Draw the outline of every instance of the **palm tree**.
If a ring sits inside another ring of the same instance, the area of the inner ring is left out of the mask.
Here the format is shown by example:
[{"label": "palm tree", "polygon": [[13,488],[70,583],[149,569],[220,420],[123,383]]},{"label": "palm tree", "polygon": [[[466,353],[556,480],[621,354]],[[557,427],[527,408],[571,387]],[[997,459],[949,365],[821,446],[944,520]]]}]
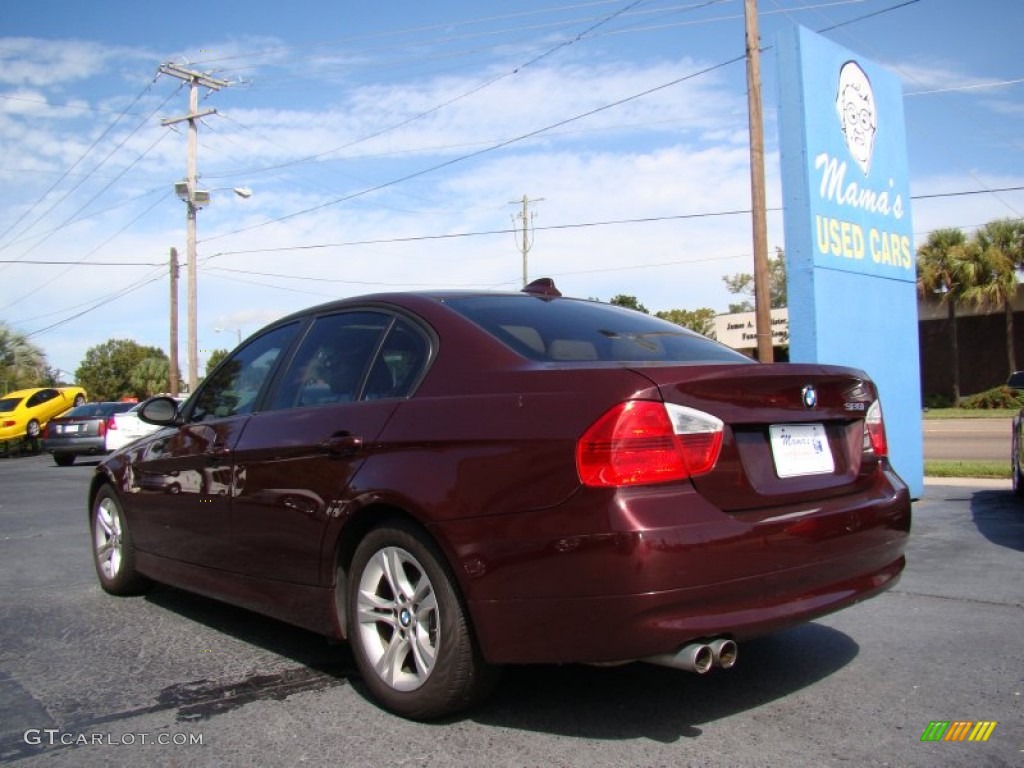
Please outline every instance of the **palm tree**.
[{"label": "palm tree", "polygon": [[964,300],[974,303],[977,307],[993,307],[1004,311],[1005,319],[1008,374],[1017,371],[1014,346],[1013,302],[1017,295],[1019,283],[1017,267],[1024,249],[1024,230],[1019,221],[1003,219],[990,222],[979,229],[970,243],[963,266],[969,275],[968,286],[964,292]]},{"label": "palm tree", "polygon": [[924,244],[919,247],[917,253],[917,291],[922,298],[938,294],[947,306],[950,343],[950,364],[953,380],[952,396],[954,405],[959,404],[960,398],[959,353],[957,331],[956,305],[962,301],[965,288],[962,266],[968,239],[959,228],[946,228],[932,231]]},{"label": "palm tree", "polygon": [[45,354],[22,334],[11,329],[5,324],[0,323],[0,381],[7,391],[38,385],[44,377],[43,371],[47,368]]}]

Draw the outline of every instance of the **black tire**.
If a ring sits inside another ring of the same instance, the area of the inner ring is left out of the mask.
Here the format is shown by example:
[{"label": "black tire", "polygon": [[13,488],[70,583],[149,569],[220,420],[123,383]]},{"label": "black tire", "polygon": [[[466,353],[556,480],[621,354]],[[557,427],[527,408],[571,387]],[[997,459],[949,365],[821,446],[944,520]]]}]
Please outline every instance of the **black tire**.
[{"label": "black tire", "polygon": [[71,466],[75,461],[76,457],[74,454],[60,453],[54,453],[53,456],[56,465],[63,467]]},{"label": "black tire", "polygon": [[435,544],[415,526],[400,521],[370,531],[356,549],[348,576],[346,608],[349,640],[361,677],[375,699],[385,708],[401,716],[419,720],[439,718],[473,706],[490,692],[498,678],[498,668],[485,663],[476,646],[466,611],[450,571]]},{"label": "black tire", "polygon": [[93,558],[96,571],[101,587],[108,593],[121,596],[143,594],[151,585],[150,580],[137,572],[135,565],[135,551],[122,507],[117,495],[109,485],[104,485],[98,492],[93,502],[90,519]]},{"label": "black tire", "polygon": [[41,430],[39,422],[35,419],[31,419],[26,426],[26,435],[30,438],[34,439],[39,437]]},{"label": "black tire", "polygon": [[75,408],[84,404],[86,400],[84,395],[80,394],[77,394],[74,399],[73,404]]}]

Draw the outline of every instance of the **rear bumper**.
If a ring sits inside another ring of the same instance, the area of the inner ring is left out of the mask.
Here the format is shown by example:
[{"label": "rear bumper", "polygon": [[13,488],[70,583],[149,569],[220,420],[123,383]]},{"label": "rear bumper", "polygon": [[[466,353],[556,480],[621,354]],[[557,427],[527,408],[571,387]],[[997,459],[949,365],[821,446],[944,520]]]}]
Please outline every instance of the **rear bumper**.
[{"label": "rear bumper", "polygon": [[586,490],[556,509],[486,519],[490,542],[481,546],[477,520],[439,525],[438,536],[452,550],[484,657],[495,663],[561,663],[629,660],[675,651],[690,640],[724,635],[739,641],[801,623],[878,594],[896,583],[905,563],[903,553],[910,528],[910,499],[906,488],[895,475],[884,471],[870,490],[807,505],[728,515],[714,508],[688,485],[604,493],[603,503],[595,504],[597,492]]},{"label": "rear bumper", "polygon": [[98,437],[96,438],[46,438],[41,443],[41,449],[46,452],[73,455],[99,455],[107,453],[104,438]]}]

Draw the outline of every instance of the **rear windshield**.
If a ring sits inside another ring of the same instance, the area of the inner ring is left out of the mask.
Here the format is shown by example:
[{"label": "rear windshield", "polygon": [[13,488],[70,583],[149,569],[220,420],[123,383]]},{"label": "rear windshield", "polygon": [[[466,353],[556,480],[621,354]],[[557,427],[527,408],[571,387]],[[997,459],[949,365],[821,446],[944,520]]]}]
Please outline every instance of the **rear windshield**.
[{"label": "rear windshield", "polygon": [[85,418],[105,418],[114,413],[127,411],[135,405],[134,403],[111,403],[95,403],[85,404],[74,408],[65,415],[66,417]]},{"label": "rear windshield", "polygon": [[626,362],[751,363],[750,359],[721,344],[677,325],[637,311],[594,301],[544,298],[512,295],[463,297],[446,300],[446,304],[527,358],[539,361],[581,362],[586,361]]},{"label": "rear windshield", "polygon": [[24,398],[6,398],[1,400],[0,401],[0,412],[12,412]]}]

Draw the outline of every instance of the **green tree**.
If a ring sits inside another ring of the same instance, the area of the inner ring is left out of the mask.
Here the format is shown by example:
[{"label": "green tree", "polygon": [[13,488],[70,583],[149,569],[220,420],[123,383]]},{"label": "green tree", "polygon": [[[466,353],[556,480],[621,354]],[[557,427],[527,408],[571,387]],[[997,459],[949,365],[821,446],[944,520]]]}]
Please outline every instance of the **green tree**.
[{"label": "green tree", "polygon": [[648,309],[643,305],[639,301],[635,296],[622,294],[618,294],[610,300],[610,304],[636,310],[649,315]]},{"label": "green tree", "polygon": [[962,267],[966,277],[963,299],[980,308],[1002,309],[1005,317],[1008,374],[1017,371],[1014,346],[1013,302],[1018,292],[1019,280],[1016,269],[1024,253],[1024,230],[1019,221],[1004,219],[990,222],[977,230],[966,251]]},{"label": "green tree", "polygon": [[13,330],[5,324],[0,323],[0,383],[4,388],[4,392],[43,385],[47,383],[50,372],[43,351],[30,342],[24,334]]},{"label": "green tree", "polygon": [[224,349],[215,349],[210,352],[205,369],[207,377],[217,365],[228,356],[230,350]]},{"label": "green tree", "polygon": [[714,327],[714,321],[717,314],[712,308],[701,308],[696,310],[676,309],[656,312],[655,316],[684,327],[710,338],[715,338]]},{"label": "green tree", "polygon": [[923,298],[939,294],[942,302],[946,303],[950,343],[950,366],[953,378],[952,399],[955,406],[960,401],[959,352],[957,330],[956,307],[963,301],[966,288],[964,269],[965,251],[967,247],[967,238],[961,230],[956,228],[946,228],[932,231],[925,242],[917,249],[917,292]]},{"label": "green tree", "polygon": [[[776,255],[768,258],[770,303],[770,309],[781,308],[788,306],[785,259],[784,251],[776,246]],[[722,279],[730,293],[746,297],[741,302],[729,304],[729,313],[751,312],[755,310],[755,279],[753,274],[745,273],[737,273],[730,276],[723,276]]]},{"label": "green tree", "polygon": [[152,395],[168,391],[170,380],[170,362],[166,357],[150,357],[141,361],[131,372],[130,381],[136,393],[142,393],[138,397],[148,397]]},{"label": "green tree", "polygon": [[144,398],[147,394],[145,387],[138,386],[133,374],[138,366],[145,360],[152,358],[167,360],[166,354],[160,348],[143,346],[132,340],[112,339],[90,348],[86,353],[76,372],[77,383],[88,391],[92,400],[117,400],[127,397]]}]

